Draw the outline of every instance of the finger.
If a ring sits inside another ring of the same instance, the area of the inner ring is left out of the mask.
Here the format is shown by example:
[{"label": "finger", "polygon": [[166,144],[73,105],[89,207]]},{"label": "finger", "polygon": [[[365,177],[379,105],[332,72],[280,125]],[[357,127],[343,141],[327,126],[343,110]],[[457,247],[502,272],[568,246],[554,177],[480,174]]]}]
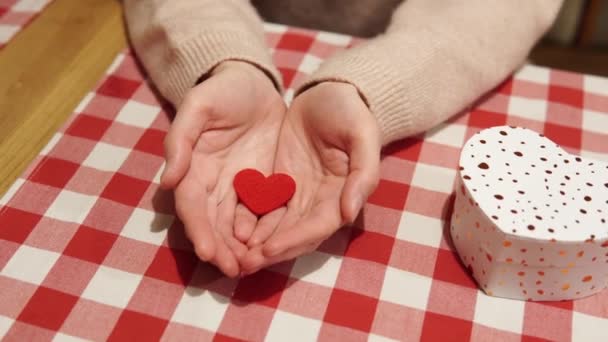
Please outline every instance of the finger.
[{"label": "finger", "polygon": [[241,275],[248,275],[256,272],[262,269],[278,263],[297,258],[298,257],[309,253],[317,249],[321,242],[290,249],[273,257],[265,257],[259,248],[250,250],[249,258],[241,265]]},{"label": "finger", "polygon": [[237,260],[235,256],[219,234],[220,233],[215,234],[216,242],[216,252],[214,258],[210,261],[214,264],[226,275],[230,277],[235,277],[239,275],[240,271],[239,265]]},{"label": "finger", "polygon": [[178,216],[184,224],[186,234],[192,243],[198,257],[203,261],[207,261],[213,258],[215,254],[215,239],[213,231],[209,222],[207,207],[208,196],[204,186],[198,182],[191,176],[187,175],[179,184],[175,190],[175,195],[176,211]]},{"label": "finger", "polygon": [[370,139],[366,135],[374,135],[370,127],[370,132],[364,132],[358,137],[353,137],[353,143],[349,152],[350,158],[349,172],[341,196],[340,202],[342,217],[345,222],[354,222],[358,214],[367,198],[375,189],[379,181],[380,155],[381,146],[380,141],[377,137]]},{"label": "finger", "polygon": [[287,209],[285,207],[281,207],[265,215],[260,219],[259,219],[257,224],[247,243],[249,247],[257,246],[265,242],[271,235],[275,230],[283,217]]},{"label": "finger", "polygon": [[237,204],[237,199],[236,195],[233,191],[229,191],[219,205],[217,216],[216,229],[220,234],[227,246],[235,255],[237,259],[243,258],[247,251],[247,247],[235,238],[233,224],[234,226],[235,215],[235,211]]},{"label": "finger", "polygon": [[237,239],[246,244],[253,232],[257,223],[257,218],[255,214],[254,214],[242,204],[238,204],[235,211],[234,228],[234,234]]},{"label": "finger", "polygon": [[161,186],[164,188],[175,188],[180,181],[189,169],[193,148],[204,128],[206,112],[198,101],[190,96],[186,98],[180,107],[164,141],[166,163],[161,178]]},{"label": "finger", "polygon": [[278,255],[290,249],[323,241],[339,228],[341,224],[341,219],[339,213],[339,203],[337,199],[332,198],[319,203],[310,212],[291,227],[277,232],[264,244],[263,252],[265,256],[270,257]]}]

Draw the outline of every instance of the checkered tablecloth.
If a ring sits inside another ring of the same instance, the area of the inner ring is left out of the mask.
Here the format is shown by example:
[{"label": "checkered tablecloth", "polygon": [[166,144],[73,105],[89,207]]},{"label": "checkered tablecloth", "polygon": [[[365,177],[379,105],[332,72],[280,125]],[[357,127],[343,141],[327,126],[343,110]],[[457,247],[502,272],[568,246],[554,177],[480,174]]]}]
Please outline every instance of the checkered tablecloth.
[{"label": "checkered tablecloth", "polygon": [[[479,291],[452,251],[446,231],[460,150],[466,138],[483,128],[504,124],[524,126],[542,132],[574,153],[608,160],[608,80],[527,65],[469,110],[423,136],[414,137],[387,147],[382,164],[382,180],[364,209],[363,219],[353,227],[343,228],[313,253],[242,279],[226,279],[211,266],[198,262],[174,213],[172,194],[159,189],[159,175],[163,161],[162,141],[170,123],[169,109],[162,107],[136,65],[131,51],[120,55],[96,89],[84,98],[73,115],[0,202],[0,333],[7,341],[88,339],[189,341],[193,340],[352,341],[424,340],[429,341],[492,341],[547,340],[608,341],[608,290],[584,300],[551,303],[515,301],[490,297]],[[351,37],[267,25],[267,39],[287,86],[295,85],[332,53],[353,43]]]},{"label": "checkered tablecloth", "polygon": [[0,0],[0,49],[32,20],[45,6],[49,4],[52,0]]}]

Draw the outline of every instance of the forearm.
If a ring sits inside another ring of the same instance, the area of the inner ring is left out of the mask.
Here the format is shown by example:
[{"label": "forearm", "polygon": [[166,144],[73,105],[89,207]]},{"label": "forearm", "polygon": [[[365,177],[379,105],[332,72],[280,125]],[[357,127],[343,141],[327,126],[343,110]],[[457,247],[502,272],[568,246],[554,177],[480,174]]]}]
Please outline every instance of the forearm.
[{"label": "forearm", "polygon": [[276,86],[280,89],[280,76],[273,63],[265,43],[262,22],[249,2],[244,0],[124,0],[125,14],[132,43],[139,57],[151,78],[162,94],[176,106],[180,104],[184,95],[196,82],[200,77],[207,74],[220,63],[227,60],[242,60],[253,64],[260,68],[274,81]]},{"label": "forearm", "polygon": [[463,109],[485,92],[493,88],[521,64],[534,44],[549,27],[558,11],[561,0],[409,0],[399,7],[386,34],[335,56],[326,61],[302,89],[326,80],[334,80],[352,83],[356,86],[378,121],[382,132],[384,144],[427,130]]}]

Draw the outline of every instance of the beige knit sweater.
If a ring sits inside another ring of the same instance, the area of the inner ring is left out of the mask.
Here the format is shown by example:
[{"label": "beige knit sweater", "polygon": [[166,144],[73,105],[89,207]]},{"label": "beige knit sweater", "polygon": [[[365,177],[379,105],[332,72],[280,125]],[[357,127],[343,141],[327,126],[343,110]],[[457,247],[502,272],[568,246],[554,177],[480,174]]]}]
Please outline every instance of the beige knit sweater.
[{"label": "beige knit sweater", "polygon": [[[297,24],[306,25],[306,16],[337,16],[334,21],[348,23],[342,31],[353,33],[373,32],[374,28],[357,26],[357,23],[369,23],[372,16],[387,17],[386,9],[394,13],[384,33],[354,48],[338,53],[325,61],[295,93],[317,83],[330,80],[350,83],[357,87],[381,127],[384,144],[427,130],[463,109],[484,93],[496,86],[522,63],[533,45],[551,25],[561,5],[561,0],[408,0],[401,2],[393,0],[285,0],[288,4],[285,18],[298,18]],[[175,106],[179,105],[185,93],[205,74],[222,61],[233,59],[248,61],[263,69],[280,88],[281,78],[264,43],[262,22],[255,8],[245,0],[124,0],[126,16],[133,45],[156,86]],[[272,1],[254,1],[262,4],[258,10],[267,18],[278,17]],[[372,6],[373,12],[360,10],[367,5]],[[311,3],[321,7],[311,9]],[[359,10],[346,10],[354,6]],[[275,7],[282,1],[274,1]]]}]

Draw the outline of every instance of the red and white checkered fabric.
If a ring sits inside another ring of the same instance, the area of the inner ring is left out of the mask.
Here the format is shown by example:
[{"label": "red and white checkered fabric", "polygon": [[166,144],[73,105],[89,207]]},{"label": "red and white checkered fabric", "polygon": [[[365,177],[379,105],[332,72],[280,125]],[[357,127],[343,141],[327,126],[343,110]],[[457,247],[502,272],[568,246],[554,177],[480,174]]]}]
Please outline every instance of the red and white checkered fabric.
[{"label": "red and white checkered fabric", "polygon": [[[65,339],[114,340],[267,340],[378,341],[401,340],[449,341],[464,340],[493,341],[545,340],[608,341],[608,290],[584,300],[551,303],[512,301],[483,295],[461,265],[445,237],[460,149],[466,139],[482,128],[504,124],[524,126],[542,132],[574,153],[608,160],[608,79],[527,66],[468,111],[428,133],[386,147],[381,183],[366,205],[362,223],[342,229],[313,253],[239,280],[224,279],[212,266],[198,262],[175,216],[171,193],[159,189],[158,180],[163,161],[162,141],[171,121],[136,65],[131,52],[122,53],[95,90],[86,96],[70,119],[1,200],[0,219],[0,335],[8,341]],[[267,38],[287,86],[297,84],[326,57],[354,42],[350,37],[267,25]]]},{"label": "red and white checkered fabric", "polygon": [[45,6],[49,4],[52,0],[0,0],[0,49],[13,37],[29,23]]}]

